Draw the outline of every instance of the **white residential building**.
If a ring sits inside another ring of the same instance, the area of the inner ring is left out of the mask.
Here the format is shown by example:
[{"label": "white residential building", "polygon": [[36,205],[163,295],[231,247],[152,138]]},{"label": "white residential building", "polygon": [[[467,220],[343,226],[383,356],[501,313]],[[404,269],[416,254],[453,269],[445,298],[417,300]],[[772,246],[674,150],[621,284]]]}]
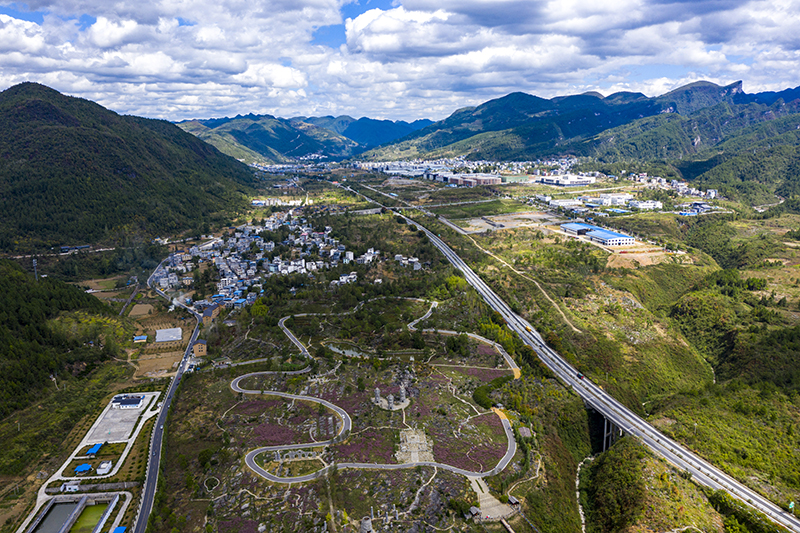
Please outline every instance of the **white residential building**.
[{"label": "white residential building", "polygon": [[642,201],[636,200],[632,200],[628,202],[628,206],[632,208],[636,208],[642,210],[648,210],[663,209],[663,204],[659,201],[650,200]]}]

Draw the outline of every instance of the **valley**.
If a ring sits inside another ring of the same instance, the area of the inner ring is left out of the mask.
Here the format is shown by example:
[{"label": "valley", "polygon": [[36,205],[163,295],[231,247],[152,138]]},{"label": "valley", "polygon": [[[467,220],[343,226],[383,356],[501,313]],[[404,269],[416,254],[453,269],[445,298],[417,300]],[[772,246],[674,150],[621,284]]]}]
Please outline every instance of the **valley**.
[{"label": "valley", "polygon": [[[783,158],[758,185],[738,185],[719,174],[727,155],[714,173],[683,179],[689,167],[644,155],[634,163],[592,153],[509,161],[453,156],[411,161],[275,162],[248,167],[238,192],[214,208],[219,215],[158,224],[100,244],[87,233],[88,248],[29,255],[10,247],[3,277],[16,325],[8,331],[4,362],[10,387],[28,386],[3,397],[0,437],[5,447],[0,472],[8,488],[0,493],[0,530],[25,532],[47,501],[62,500],[63,469],[90,468],[75,484],[98,501],[115,490],[88,481],[105,460],[113,463],[109,484],[123,484],[125,506],[109,505],[108,523],[140,533],[307,531],[358,531],[365,526],[392,531],[635,531],[692,529],[702,531],[795,531],[792,503],[800,497],[797,443],[800,420],[796,346],[800,301],[796,235],[800,230],[800,214]],[[703,84],[689,105],[680,92],[659,100],[630,99],[636,106],[662,104],[694,116],[715,105],[773,106],[777,100],[744,99],[734,85],[721,93]],[[114,397],[145,394],[165,403],[144,406],[136,434],[100,436],[93,428]],[[104,445],[103,457],[85,458],[85,447]],[[97,506],[75,528],[100,519]],[[13,366],[24,346],[30,364]],[[517,96],[519,105],[553,106]]]}]

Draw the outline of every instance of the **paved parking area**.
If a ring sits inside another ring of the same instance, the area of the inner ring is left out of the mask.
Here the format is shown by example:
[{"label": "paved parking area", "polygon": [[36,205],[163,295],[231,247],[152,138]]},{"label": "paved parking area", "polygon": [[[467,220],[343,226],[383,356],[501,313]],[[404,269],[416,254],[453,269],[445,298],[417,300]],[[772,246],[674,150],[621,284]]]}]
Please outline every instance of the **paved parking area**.
[{"label": "paved parking area", "polygon": [[99,419],[87,434],[84,441],[88,443],[117,442],[127,442],[132,434],[138,420],[140,416],[150,408],[158,393],[149,392],[151,393],[140,393],[145,395],[145,399],[141,408],[137,409],[115,409],[108,406]]}]

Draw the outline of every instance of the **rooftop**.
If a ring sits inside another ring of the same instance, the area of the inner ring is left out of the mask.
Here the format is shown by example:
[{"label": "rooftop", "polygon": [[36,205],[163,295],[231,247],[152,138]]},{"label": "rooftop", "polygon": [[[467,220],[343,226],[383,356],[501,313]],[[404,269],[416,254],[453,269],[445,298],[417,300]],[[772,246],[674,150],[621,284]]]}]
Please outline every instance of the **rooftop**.
[{"label": "rooftop", "polygon": [[595,229],[587,233],[587,236],[605,239],[612,239],[617,238],[632,239],[631,236],[602,229]]},{"label": "rooftop", "polygon": [[161,342],[178,341],[182,340],[182,328],[171,328],[169,329],[156,330],[156,342]]}]

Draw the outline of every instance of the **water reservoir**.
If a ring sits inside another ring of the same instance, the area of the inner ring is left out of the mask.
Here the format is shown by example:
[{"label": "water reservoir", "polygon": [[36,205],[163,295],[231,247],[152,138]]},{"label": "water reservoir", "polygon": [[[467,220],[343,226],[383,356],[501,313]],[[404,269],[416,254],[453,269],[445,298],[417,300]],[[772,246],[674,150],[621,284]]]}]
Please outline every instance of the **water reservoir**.
[{"label": "water reservoir", "polygon": [[93,530],[98,523],[103,514],[110,504],[107,503],[101,503],[103,504],[90,505],[85,508],[76,522],[71,529],[69,533],[92,533]]},{"label": "water reservoir", "polygon": [[78,502],[72,502],[68,503],[55,503],[48,512],[44,519],[32,533],[58,533],[62,526],[67,520],[71,514],[78,506]]}]

